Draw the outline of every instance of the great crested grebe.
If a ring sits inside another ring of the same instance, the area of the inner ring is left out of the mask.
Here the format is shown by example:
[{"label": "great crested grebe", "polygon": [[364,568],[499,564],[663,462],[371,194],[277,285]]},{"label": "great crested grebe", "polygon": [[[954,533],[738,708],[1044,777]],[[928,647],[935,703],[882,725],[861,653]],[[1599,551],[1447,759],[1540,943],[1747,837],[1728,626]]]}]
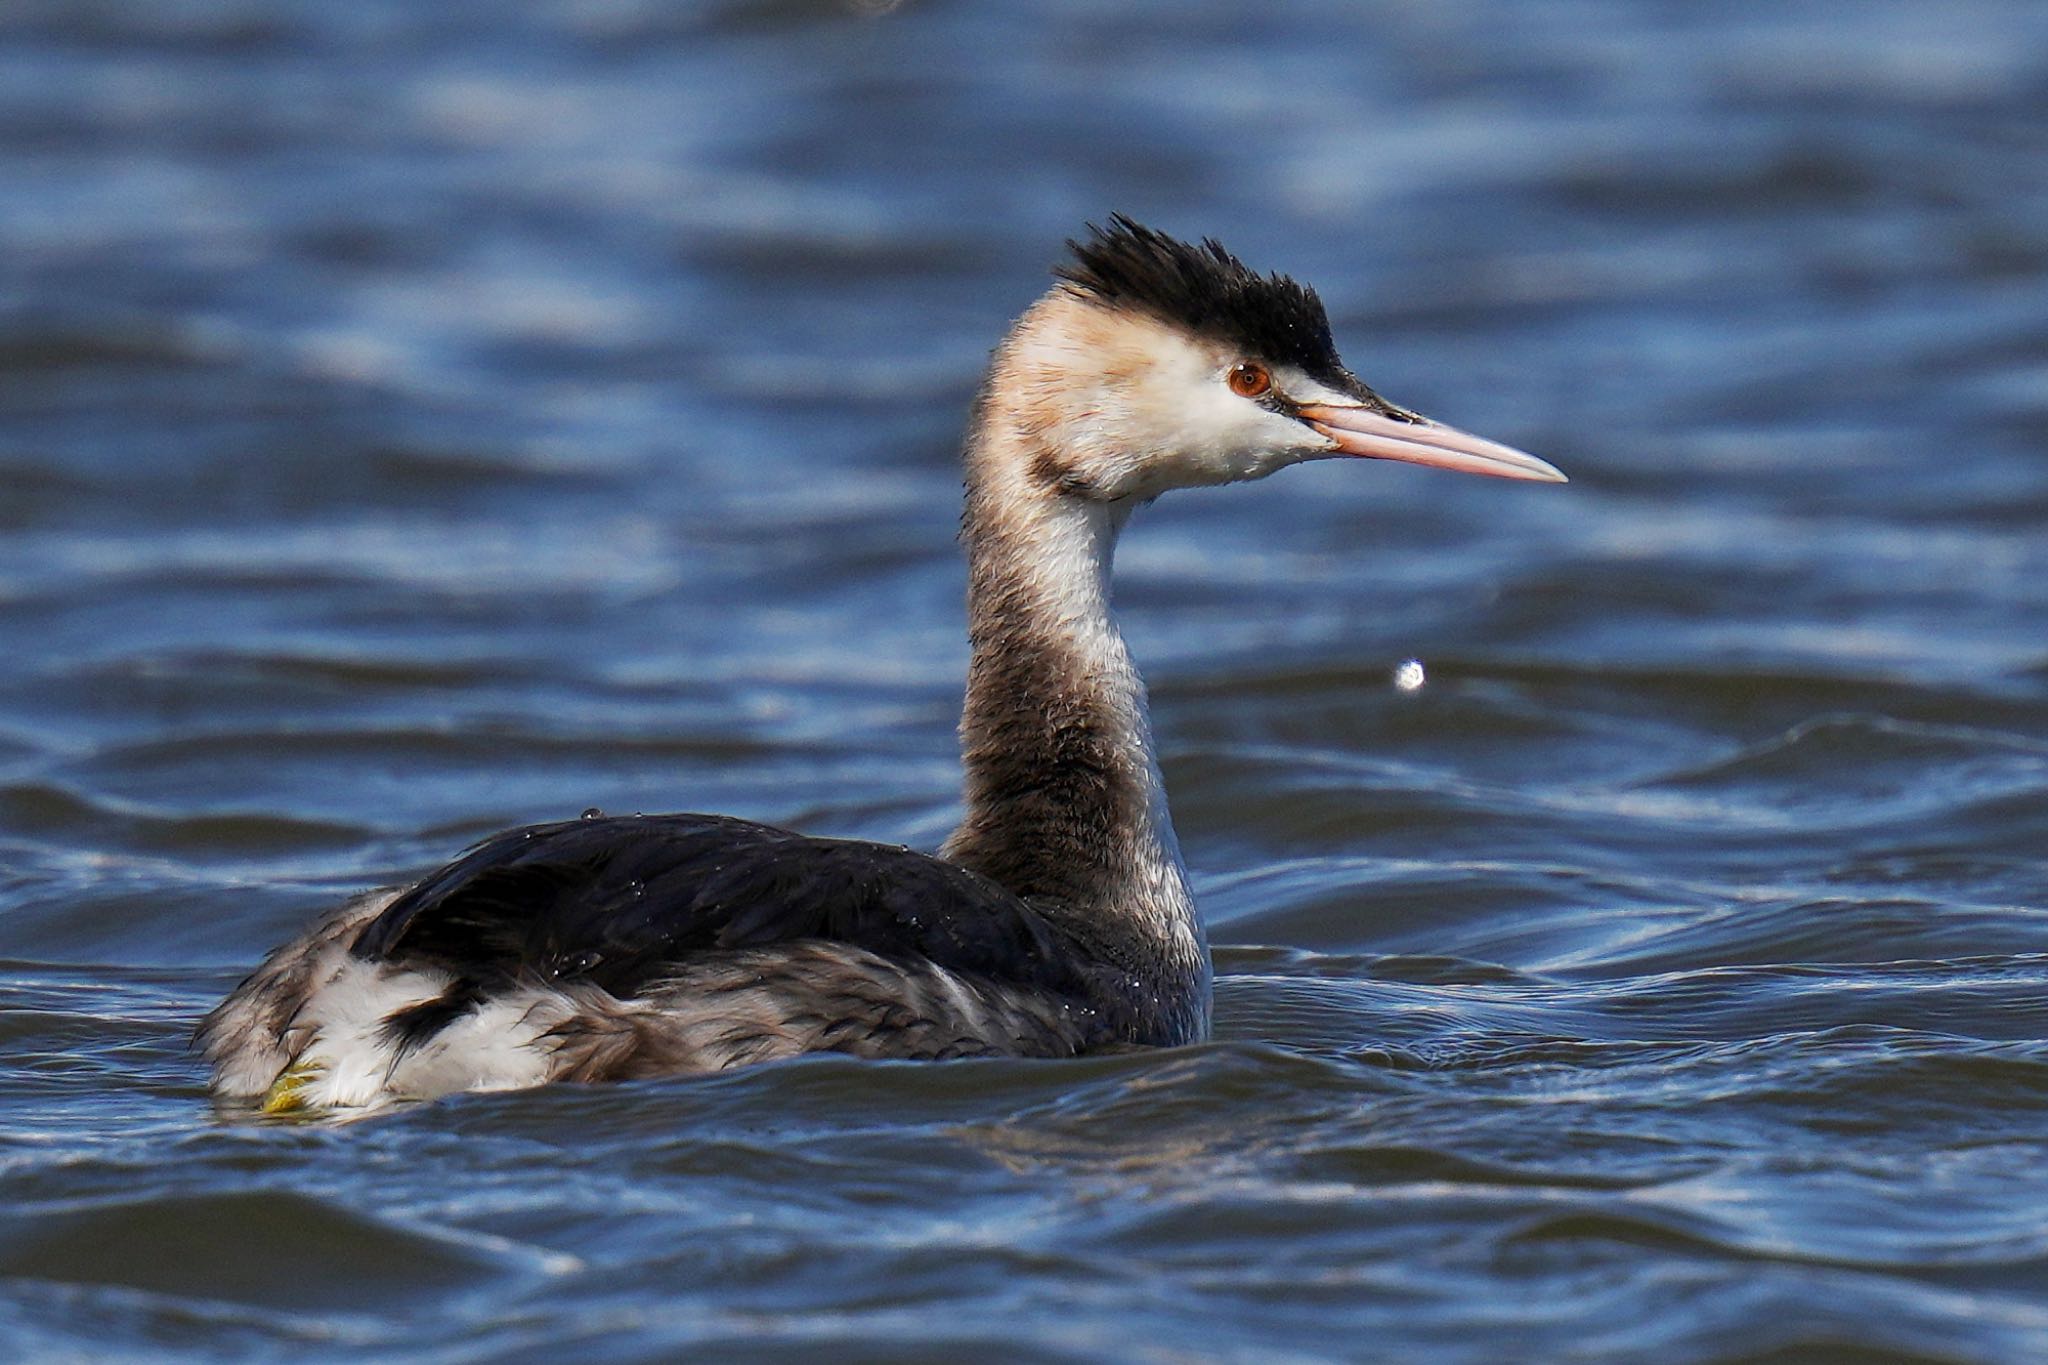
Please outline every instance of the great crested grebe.
[{"label": "great crested grebe", "polygon": [[199,1025],[216,1095],[273,1111],[365,1109],[454,1092],[704,1071],[824,1050],[871,1058],[1060,1057],[1116,1046],[1185,1044],[1208,1034],[1212,969],[1155,761],[1143,687],[1110,612],[1111,552],[1131,512],[1167,490],[1255,479],[1304,460],[1363,456],[1517,479],[1563,482],[1551,464],[1394,407],[1344,369],[1316,293],[1284,276],[1255,274],[1213,240],[1190,246],[1119,216],[1091,233],[997,348],[971,417],[964,448],[971,657],[961,729],[965,817],[936,857],[896,846],[815,837],[715,814],[591,817],[505,831],[407,889],[374,893],[338,908],[273,953]]}]

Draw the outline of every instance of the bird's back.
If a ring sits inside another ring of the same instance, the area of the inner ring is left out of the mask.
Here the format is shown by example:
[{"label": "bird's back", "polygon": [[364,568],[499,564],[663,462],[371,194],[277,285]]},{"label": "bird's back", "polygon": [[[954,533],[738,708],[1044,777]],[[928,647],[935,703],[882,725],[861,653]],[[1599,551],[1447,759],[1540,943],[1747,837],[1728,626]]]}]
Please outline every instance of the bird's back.
[{"label": "bird's back", "polygon": [[1132,1011],[1116,973],[1080,947],[1056,919],[973,872],[901,847],[813,837],[723,816],[595,817],[504,832],[403,892],[355,901],[278,950],[200,1026],[221,1095],[263,1101],[267,1108],[349,1108],[461,1090],[705,1070],[816,1051],[921,1059],[990,1055],[1071,1055],[1130,1033]]}]

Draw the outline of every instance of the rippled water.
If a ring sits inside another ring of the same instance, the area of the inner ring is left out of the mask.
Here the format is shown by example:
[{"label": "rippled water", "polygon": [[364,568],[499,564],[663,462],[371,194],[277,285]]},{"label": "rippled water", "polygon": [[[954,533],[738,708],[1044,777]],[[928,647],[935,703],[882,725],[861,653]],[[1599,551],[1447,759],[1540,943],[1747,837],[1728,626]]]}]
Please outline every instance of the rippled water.
[{"label": "rippled water", "polygon": [[[2030,4],[1118,3],[341,5],[24,0],[0,13],[0,1351],[388,1358],[1322,1359],[2048,1358],[2048,640],[2048,12]],[[705,809],[934,846],[956,810],[951,727],[964,662],[952,451],[987,347],[1040,286],[1061,237],[1118,208],[1316,282],[1354,368],[1394,399],[1548,455],[1575,477],[1565,490],[1328,465],[1156,507],[1125,541],[1119,601],[1153,695],[1179,827],[1219,949],[1218,1040],[1182,1051],[1055,1064],[861,1065],[826,1059],[704,1079],[456,1099],[343,1129],[218,1121],[185,1044],[192,1022],[267,947],[337,896],[414,875],[490,829],[582,810]]]}]

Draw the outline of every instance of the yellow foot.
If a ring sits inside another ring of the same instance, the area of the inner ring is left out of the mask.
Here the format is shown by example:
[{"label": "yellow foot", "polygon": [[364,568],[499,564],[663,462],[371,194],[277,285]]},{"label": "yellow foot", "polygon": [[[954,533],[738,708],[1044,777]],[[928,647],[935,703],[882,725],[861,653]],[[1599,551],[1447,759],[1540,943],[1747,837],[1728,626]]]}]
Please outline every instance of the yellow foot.
[{"label": "yellow foot", "polygon": [[260,1112],[267,1116],[295,1115],[308,1112],[312,1107],[306,1100],[305,1092],[323,1073],[325,1068],[318,1063],[302,1060],[293,1062],[277,1077],[261,1102]]}]

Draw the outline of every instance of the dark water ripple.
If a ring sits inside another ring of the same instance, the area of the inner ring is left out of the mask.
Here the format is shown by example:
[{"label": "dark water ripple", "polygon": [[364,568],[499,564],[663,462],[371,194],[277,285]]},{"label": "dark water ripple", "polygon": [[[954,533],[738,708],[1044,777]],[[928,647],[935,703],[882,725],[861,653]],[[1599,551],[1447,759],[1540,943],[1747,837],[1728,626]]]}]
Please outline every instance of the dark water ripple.
[{"label": "dark water ripple", "polygon": [[[0,9],[0,1331],[7,1358],[676,1359],[2031,1361],[2048,1356],[2048,644],[2048,120],[2048,13],[2019,2],[1661,6],[1126,3],[509,3],[490,10],[229,0],[130,7],[34,0]],[[224,1121],[186,1047],[191,1023],[273,941],[341,895],[408,877],[494,827],[582,810],[712,809],[933,846],[950,827],[961,644],[953,447],[988,348],[1064,235],[1114,208],[1219,238],[1319,285],[1352,365],[1390,396],[1553,457],[1575,481],[1550,493],[1384,468],[1322,468],[1149,511],[1126,544],[1118,590],[1152,693],[1179,825],[1218,946],[1218,1040],[1196,1049],[1050,1065],[857,1066],[830,1059],[700,1080],[464,1098],[345,1128]]]}]

